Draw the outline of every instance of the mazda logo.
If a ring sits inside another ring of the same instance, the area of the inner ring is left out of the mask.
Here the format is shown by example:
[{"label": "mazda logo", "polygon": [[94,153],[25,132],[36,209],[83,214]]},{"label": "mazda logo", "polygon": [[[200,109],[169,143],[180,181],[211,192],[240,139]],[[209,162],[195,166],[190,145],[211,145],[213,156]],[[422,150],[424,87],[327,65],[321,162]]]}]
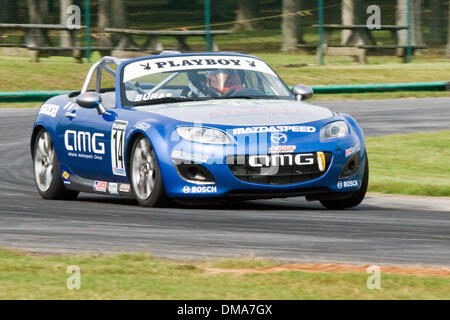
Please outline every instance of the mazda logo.
[{"label": "mazda logo", "polygon": [[286,134],[282,133],[275,133],[271,135],[271,139],[272,143],[278,144],[282,143],[286,143],[288,139]]}]

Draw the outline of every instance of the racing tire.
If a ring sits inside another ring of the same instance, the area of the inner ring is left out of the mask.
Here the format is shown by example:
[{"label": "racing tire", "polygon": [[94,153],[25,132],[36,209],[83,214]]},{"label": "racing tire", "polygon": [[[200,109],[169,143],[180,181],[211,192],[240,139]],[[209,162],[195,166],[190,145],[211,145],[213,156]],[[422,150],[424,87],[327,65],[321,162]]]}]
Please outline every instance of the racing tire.
[{"label": "racing tire", "polygon": [[33,158],[33,170],[36,186],[42,198],[52,200],[75,200],[80,192],[66,189],[62,180],[60,166],[54,147],[53,143],[49,134],[45,129],[41,129],[36,136],[34,143],[32,158]]},{"label": "racing tire", "polygon": [[132,190],[136,199],[140,206],[145,207],[161,207],[167,205],[168,199],[164,189],[161,173],[156,155],[149,140],[142,136],[135,140],[132,149],[130,160],[130,178]]},{"label": "racing tire", "polygon": [[369,168],[367,152],[365,154],[365,166],[362,183],[361,187],[359,190],[352,192],[350,197],[345,199],[337,200],[320,200],[320,203],[328,209],[339,210],[355,207],[359,205],[363,200],[365,196],[367,190],[369,178]]}]

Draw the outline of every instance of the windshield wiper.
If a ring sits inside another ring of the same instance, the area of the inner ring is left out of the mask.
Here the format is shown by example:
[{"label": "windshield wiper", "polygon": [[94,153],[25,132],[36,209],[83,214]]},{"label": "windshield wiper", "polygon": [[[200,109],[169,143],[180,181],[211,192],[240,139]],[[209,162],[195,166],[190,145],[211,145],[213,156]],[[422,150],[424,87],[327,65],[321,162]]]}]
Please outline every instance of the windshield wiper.
[{"label": "windshield wiper", "polygon": [[271,96],[257,95],[253,96],[246,95],[242,96],[236,96],[220,97],[216,99],[283,99],[283,97],[277,96]]},{"label": "windshield wiper", "polygon": [[265,96],[261,95],[255,96],[244,95],[246,96],[241,96],[219,97],[198,97],[194,98],[180,97],[167,97],[137,102],[134,103],[133,106],[142,106],[160,104],[168,103],[183,102],[199,101],[229,99],[278,99],[276,100],[283,99],[287,99],[287,97],[275,96]]},{"label": "windshield wiper", "polygon": [[144,101],[136,102],[132,105],[135,106],[141,106],[159,104],[177,102],[185,102],[201,100],[197,98],[177,97],[163,97],[165,98],[152,99]]}]

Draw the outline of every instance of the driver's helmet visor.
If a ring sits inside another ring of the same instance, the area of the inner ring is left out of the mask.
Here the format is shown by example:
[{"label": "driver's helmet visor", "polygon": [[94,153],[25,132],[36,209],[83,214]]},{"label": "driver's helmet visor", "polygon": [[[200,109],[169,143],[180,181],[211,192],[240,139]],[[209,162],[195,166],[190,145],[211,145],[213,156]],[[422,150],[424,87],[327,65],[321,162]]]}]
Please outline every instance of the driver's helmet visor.
[{"label": "driver's helmet visor", "polygon": [[240,80],[237,74],[235,74],[230,70],[216,70],[212,71],[209,71],[207,77],[207,86],[215,89],[223,93],[227,93],[231,87],[236,85],[240,85]]}]

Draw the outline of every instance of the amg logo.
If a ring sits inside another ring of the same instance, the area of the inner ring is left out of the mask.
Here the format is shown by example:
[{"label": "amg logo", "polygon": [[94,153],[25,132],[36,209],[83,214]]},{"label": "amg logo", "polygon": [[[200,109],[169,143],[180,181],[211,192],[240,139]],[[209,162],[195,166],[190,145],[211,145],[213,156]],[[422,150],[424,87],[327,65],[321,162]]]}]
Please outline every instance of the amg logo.
[{"label": "amg logo", "polygon": [[89,152],[89,153],[93,152],[96,154],[105,154],[105,145],[101,142],[97,142],[97,138],[103,138],[104,134],[100,133],[96,133],[92,134],[89,132],[70,130],[66,130],[64,136],[65,147],[69,151]]},{"label": "amg logo", "polygon": [[313,153],[309,153],[307,154],[295,154],[297,155],[289,154],[260,155],[252,156],[249,157],[249,165],[252,167],[261,167],[282,166],[305,165],[310,165],[314,164],[314,158],[315,158]]}]

